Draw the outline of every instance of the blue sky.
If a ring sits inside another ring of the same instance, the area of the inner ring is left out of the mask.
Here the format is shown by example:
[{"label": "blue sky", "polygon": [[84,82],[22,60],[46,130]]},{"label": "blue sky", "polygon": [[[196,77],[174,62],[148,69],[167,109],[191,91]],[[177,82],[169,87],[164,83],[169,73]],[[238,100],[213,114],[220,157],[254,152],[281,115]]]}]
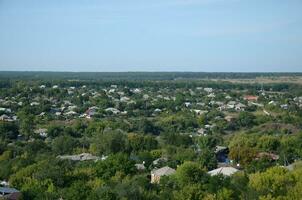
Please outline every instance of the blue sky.
[{"label": "blue sky", "polygon": [[285,72],[302,71],[302,0],[296,0],[0,0],[0,70],[53,71],[205,71],[209,72],[230,71],[251,72],[260,71]]}]

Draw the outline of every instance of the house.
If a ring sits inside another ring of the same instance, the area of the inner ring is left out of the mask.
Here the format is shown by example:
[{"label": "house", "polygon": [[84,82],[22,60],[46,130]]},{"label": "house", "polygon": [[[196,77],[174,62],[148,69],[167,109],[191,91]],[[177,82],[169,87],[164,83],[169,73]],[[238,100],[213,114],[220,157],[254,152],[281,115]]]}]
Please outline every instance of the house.
[{"label": "house", "polygon": [[0,187],[0,198],[4,197],[2,198],[10,200],[16,200],[21,199],[22,194],[21,193],[20,191],[14,188],[4,187]]},{"label": "house", "polygon": [[41,104],[37,102],[36,102],[32,102],[31,101],[30,106],[37,106]]},{"label": "house", "polygon": [[215,127],[214,123],[213,125],[207,124],[205,126],[206,129],[211,129]]},{"label": "house", "polygon": [[116,90],[115,89],[111,89],[107,92],[110,94],[111,93],[115,93]]},{"label": "house", "polygon": [[246,107],[247,106],[241,103],[239,103],[235,105],[235,110],[240,111],[244,111],[244,110]]},{"label": "house", "polygon": [[228,115],[223,118],[228,122],[231,122],[235,120],[235,117]]},{"label": "house", "polygon": [[205,103],[201,102],[197,102],[196,105],[201,106],[205,106]]},{"label": "house", "polygon": [[203,110],[194,109],[193,111],[198,115],[201,115],[206,113],[209,111]]},{"label": "house", "polygon": [[146,168],[144,164],[144,162],[141,164],[135,164],[136,169],[140,171],[144,171]]},{"label": "house", "polygon": [[162,110],[158,108],[157,108],[153,111],[156,113],[160,113]]},{"label": "house", "polygon": [[8,115],[4,114],[0,116],[0,120],[3,121],[10,121],[11,119]]},{"label": "house", "polygon": [[204,91],[210,93],[214,90],[211,88],[204,88]]},{"label": "house", "polygon": [[42,112],[38,115],[42,117],[43,115],[44,117],[46,113],[44,112]]},{"label": "house", "polygon": [[120,112],[118,109],[114,108],[108,108],[104,110],[107,112],[112,112],[114,114],[119,114]]},{"label": "house", "polygon": [[244,100],[251,101],[257,101],[258,100],[258,96],[249,95],[245,95],[243,98]]},{"label": "house", "polygon": [[236,104],[236,102],[234,101],[229,101],[227,104],[227,108],[232,109],[234,109]]},{"label": "house", "polygon": [[136,87],[133,91],[133,93],[137,94],[141,93],[141,89],[137,88]]},{"label": "house", "polygon": [[125,96],[120,98],[120,102],[126,102],[130,101],[130,98]]},{"label": "house", "polygon": [[92,154],[88,153],[81,153],[83,154],[74,155],[70,155],[58,156],[58,158],[63,159],[65,159],[75,161],[83,161],[92,160],[97,161],[101,159],[103,160],[103,157],[101,158],[97,156],[93,156]]},{"label": "house", "polygon": [[207,131],[207,130],[203,128],[201,128],[197,130],[198,135],[206,136],[207,134],[206,135]]},{"label": "house", "polygon": [[143,96],[144,101],[145,100],[149,99],[149,95],[145,94]]},{"label": "house", "polygon": [[57,116],[59,116],[63,113],[59,112],[55,112],[56,117]]},{"label": "house", "polygon": [[47,137],[47,129],[43,128],[38,129],[34,130],[34,133],[38,134],[42,137]]},{"label": "house", "polygon": [[229,99],[233,98],[229,95],[225,96],[225,99]]},{"label": "house", "polygon": [[1,106],[0,111],[6,113],[11,113],[11,109],[9,108],[2,108]]},{"label": "house", "polygon": [[167,101],[171,100],[170,97],[165,96],[163,99]]},{"label": "house", "polygon": [[177,171],[176,170],[167,166],[163,167],[159,169],[156,169],[151,171],[151,183],[159,183],[162,176],[168,176],[173,174]]},{"label": "house", "polygon": [[233,167],[221,167],[216,169],[215,169],[208,172],[208,174],[210,174],[212,176],[220,175],[221,174],[225,176],[230,176],[239,171],[239,170]]},{"label": "house", "polygon": [[7,181],[3,180],[4,181],[0,181],[0,186],[8,187],[9,185],[9,183]]},{"label": "house", "polygon": [[77,107],[76,105],[70,105],[70,107],[69,105],[67,109],[70,111],[72,111],[78,108]]},{"label": "house", "polygon": [[211,94],[207,95],[207,97],[211,98],[215,98],[215,94],[213,93],[209,93]]},{"label": "house", "polygon": [[186,102],[184,103],[186,107],[192,106],[191,105],[191,103],[190,102]]},{"label": "house", "polygon": [[88,116],[90,118],[92,116],[96,114],[97,114],[97,113],[99,109],[97,106],[93,106],[93,107],[88,108],[85,113],[87,117]]},{"label": "house", "polygon": [[280,105],[280,109],[281,108],[285,110],[289,109],[288,108],[288,104],[284,104]]}]

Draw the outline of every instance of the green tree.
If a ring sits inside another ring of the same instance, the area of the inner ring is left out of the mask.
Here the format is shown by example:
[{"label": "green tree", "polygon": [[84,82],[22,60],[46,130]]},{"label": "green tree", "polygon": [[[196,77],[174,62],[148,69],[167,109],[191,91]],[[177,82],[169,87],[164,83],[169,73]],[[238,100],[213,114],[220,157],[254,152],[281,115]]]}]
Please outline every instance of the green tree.
[{"label": "green tree", "polygon": [[289,173],[285,168],[279,167],[273,167],[266,170],[268,171],[262,172],[258,172],[254,174],[250,175],[250,180],[249,185],[254,191],[258,193],[259,196],[263,196],[272,195],[272,197],[285,196],[290,188],[292,188],[295,183],[295,181],[294,176]]},{"label": "green tree", "polygon": [[99,155],[107,155],[111,153],[116,153],[125,151],[126,147],[126,136],[120,131],[116,131],[108,130],[110,131],[105,131],[102,133],[97,134],[94,139],[94,141],[91,145],[91,151],[92,151]]},{"label": "green tree", "polygon": [[209,176],[202,168],[198,163],[187,161],[178,167],[175,175],[177,180],[181,186],[198,183],[205,183],[208,181],[209,177]]},{"label": "green tree", "polygon": [[66,135],[63,135],[56,138],[52,141],[51,147],[54,153],[57,155],[69,154],[73,152],[73,149],[77,147],[78,143],[76,139],[75,139],[70,136]]},{"label": "green tree", "polygon": [[248,112],[240,112],[237,120],[238,125],[242,127],[252,127],[255,123],[255,117],[252,113]]},{"label": "green tree", "polygon": [[198,159],[198,161],[201,165],[202,166],[206,168],[207,170],[211,170],[216,168],[218,163],[217,162],[216,156],[214,152],[209,150],[210,149],[202,149],[201,153]]}]

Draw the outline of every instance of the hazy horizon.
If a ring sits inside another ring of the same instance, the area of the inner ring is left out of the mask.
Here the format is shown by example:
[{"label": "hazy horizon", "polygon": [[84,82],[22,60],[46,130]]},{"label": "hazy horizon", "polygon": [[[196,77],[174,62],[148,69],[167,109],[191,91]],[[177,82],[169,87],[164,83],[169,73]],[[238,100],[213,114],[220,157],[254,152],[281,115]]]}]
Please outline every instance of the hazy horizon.
[{"label": "hazy horizon", "polygon": [[143,1],[135,0],[123,1],[119,0],[109,1],[51,0],[30,0],[26,1],[16,0],[1,0],[0,5],[0,71],[104,72],[254,72],[302,72],[302,2],[298,0],[287,1],[271,0],[264,1],[232,0],[165,0]]}]

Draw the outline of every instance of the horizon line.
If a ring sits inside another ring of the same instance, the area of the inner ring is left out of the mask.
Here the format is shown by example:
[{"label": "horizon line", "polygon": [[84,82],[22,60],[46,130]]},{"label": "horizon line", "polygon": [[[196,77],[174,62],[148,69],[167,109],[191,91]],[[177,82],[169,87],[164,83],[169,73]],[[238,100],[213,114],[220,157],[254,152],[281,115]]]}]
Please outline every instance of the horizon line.
[{"label": "horizon line", "polygon": [[2,72],[15,72],[19,73],[23,72],[27,73],[32,72],[40,73],[38,72],[49,73],[301,73],[302,75],[302,71],[147,71],[149,70],[143,71],[136,71],[138,70],[132,71],[64,71],[40,70],[0,70],[0,74]]}]

